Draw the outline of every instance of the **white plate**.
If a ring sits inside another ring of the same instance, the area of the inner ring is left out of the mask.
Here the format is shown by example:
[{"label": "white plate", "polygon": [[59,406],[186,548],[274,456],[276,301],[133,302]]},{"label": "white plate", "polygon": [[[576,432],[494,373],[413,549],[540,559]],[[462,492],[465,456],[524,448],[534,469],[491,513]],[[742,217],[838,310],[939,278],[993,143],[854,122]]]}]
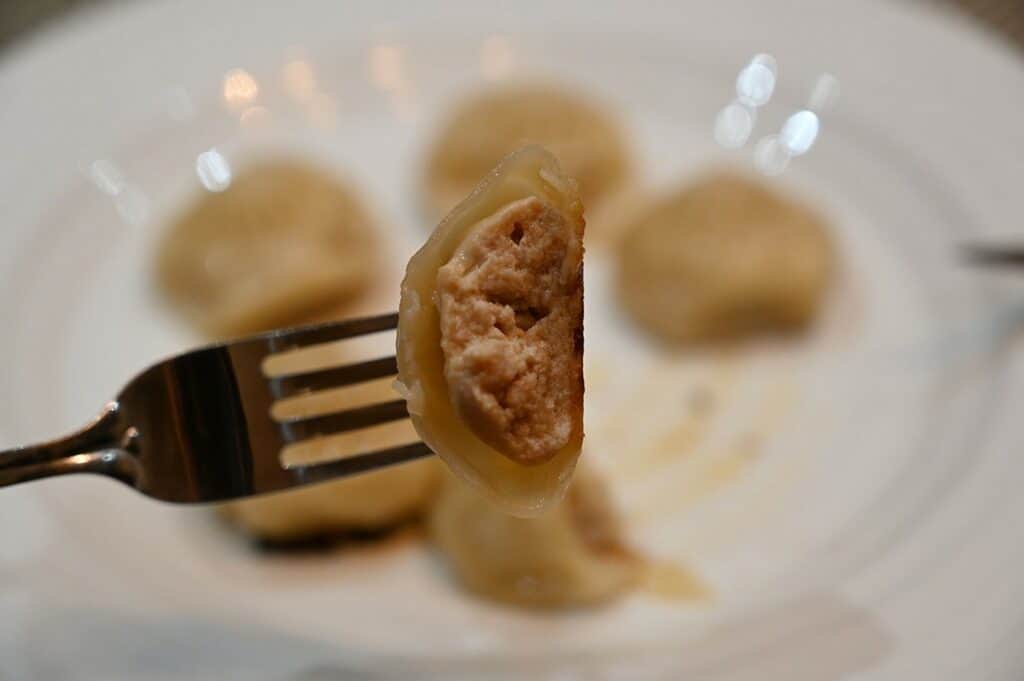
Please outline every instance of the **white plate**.
[{"label": "white plate", "polygon": [[[714,162],[746,163],[749,151],[726,155],[711,144],[710,122],[730,97],[734,73],[754,52],[771,51],[779,61],[780,87],[758,125],[764,135],[805,102],[813,77],[826,69],[841,78],[843,104],[825,116],[821,140],[782,180],[832,216],[843,254],[843,281],[821,326],[804,342],[725,356],[667,358],[630,333],[610,304],[606,263],[596,248],[588,272],[588,453],[612,472],[636,540],[657,555],[686,562],[713,585],[718,597],[710,604],[666,603],[643,593],[601,612],[537,617],[466,599],[439,573],[433,557],[415,542],[325,556],[260,558],[222,535],[203,511],[152,503],[106,480],[64,478],[0,493],[0,677],[20,679],[281,679],[438,677],[806,679],[1018,679],[1024,671],[1018,644],[1024,625],[1024,500],[1015,492],[1024,468],[1014,453],[1024,436],[1015,408],[1024,387],[1021,361],[1004,342],[1020,314],[1012,287],[954,267],[953,249],[963,238],[1014,233],[1024,157],[1024,76],[1017,61],[980,37],[909,5],[765,1],[636,10],[605,3],[461,3],[440,9],[409,3],[273,5],[186,3],[119,4],[66,22],[20,46],[0,66],[0,184],[0,311],[7,322],[0,344],[0,443],[42,438],[81,423],[135,370],[196,340],[154,299],[148,272],[153,238],[165,216],[198,188],[195,155],[215,146],[233,162],[268,148],[298,150],[321,158],[358,181],[395,232],[398,262],[425,234],[414,200],[415,174],[425,141],[453,92],[495,72],[548,74],[582,84],[622,109],[653,183],[674,182]],[[714,393],[718,411],[698,444],[662,457],[654,447],[700,385]],[[243,67],[260,85],[253,101],[237,108],[222,101],[222,79]],[[287,80],[299,60],[315,75],[316,95]],[[753,456],[743,449],[751,434],[764,439]]]}]

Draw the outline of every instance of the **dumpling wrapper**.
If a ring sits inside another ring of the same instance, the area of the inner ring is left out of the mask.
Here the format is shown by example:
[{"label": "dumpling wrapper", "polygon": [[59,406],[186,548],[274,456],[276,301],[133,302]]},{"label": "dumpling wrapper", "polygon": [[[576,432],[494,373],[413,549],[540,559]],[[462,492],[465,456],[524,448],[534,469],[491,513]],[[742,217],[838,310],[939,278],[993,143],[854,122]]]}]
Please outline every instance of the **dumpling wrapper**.
[{"label": "dumpling wrapper", "polygon": [[562,173],[553,155],[539,147],[526,147],[506,157],[438,226],[425,245],[410,260],[402,286],[397,343],[399,386],[407,400],[411,419],[420,436],[450,467],[508,513],[535,516],[564,494],[583,444],[582,314],[583,288],[583,207],[575,182]]}]

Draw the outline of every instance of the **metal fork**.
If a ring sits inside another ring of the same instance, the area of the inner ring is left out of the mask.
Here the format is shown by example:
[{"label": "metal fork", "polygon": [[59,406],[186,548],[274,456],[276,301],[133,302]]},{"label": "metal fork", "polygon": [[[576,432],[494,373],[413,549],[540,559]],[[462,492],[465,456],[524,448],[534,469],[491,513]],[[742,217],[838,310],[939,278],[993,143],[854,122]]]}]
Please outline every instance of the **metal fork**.
[{"label": "metal fork", "polygon": [[399,399],[317,416],[275,420],[270,409],[277,400],[318,390],[344,386],[396,374],[395,357],[282,376],[267,376],[262,368],[265,358],[286,351],[392,329],[397,326],[397,313],[282,330],[193,350],[158,363],[135,377],[92,423],[69,437],[0,452],[0,486],[71,473],[101,474],[120,480],[146,495],[172,503],[213,502],[281,490],[363,472],[433,454],[425,444],[418,442],[321,463],[287,466],[280,461],[283,447],[319,436],[359,429],[408,417],[404,400]]},{"label": "metal fork", "polygon": [[995,268],[1018,269],[1024,267],[1024,244],[972,243],[961,244],[960,254],[965,263],[971,265]]}]

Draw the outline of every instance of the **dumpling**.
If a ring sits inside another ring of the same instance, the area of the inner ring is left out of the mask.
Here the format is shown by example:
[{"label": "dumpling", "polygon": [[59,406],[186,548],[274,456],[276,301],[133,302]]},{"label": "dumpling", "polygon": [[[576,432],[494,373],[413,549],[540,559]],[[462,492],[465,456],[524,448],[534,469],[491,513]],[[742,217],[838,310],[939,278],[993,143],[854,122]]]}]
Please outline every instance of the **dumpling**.
[{"label": "dumpling", "polygon": [[383,530],[420,517],[427,506],[435,487],[437,464],[431,460],[420,460],[353,477],[224,504],[220,509],[224,517],[241,530],[257,539],[275,544],[283,544],[356,532]]},{"label": "dumpling", "polygon": [[732,174],[718,174],[704,179],[656,203],[623,231],[618,257],[618,294],[626,310],[640,325],[666,340],[686,342],[733,338],[764,329],[789,330],[805,327],[817,314],[834,273],[834,254],[825,221],[810,209],[772,191],[759,181]]},{"label": "dumpling", "polygon": [[608,196],[622,185],[630,174],[629,146],[623,131],[617,121],[599,105],[576,93],[553,85],[533,84],[512,84],[487,90],[461,103],[447,121],[429,153],[424,174],[424,187],[432,216],[443,215],[466,196],[476,184],[503,156],[527,144],[537,144],[548,148],[560,161],[565,171],[579,182],[581,195],[588,206]]},{"label": "dumpling", "polygon": [[439,471],[435,461],[427,459],[394,466],[378,471],[283,492],[230,502],[219,507],[222,515],[236,527],[257,539],[275,544],[284,544],[318,538],[342,535],[347,533],[383,530],[421,516],[431,499]]},{"label": "dumpling", "polygon": [[459,475],[478,487],[508,512],[525,515],[538,513],[565,491],[583,442],[583,208],[574,181],[562,173],[553,155],[538,147],[527,147],[507,156],[440,224],[423,247],[410,259],[402,286],[397,343],[399,378],[413,423],[423,440]]},{"label": "dumpling", "polygon": [[[368,306],[379,312],[382,302],[369,295],[382,288],[389,274],[367,210],[349,189],[302,161],[262,161],[241,173],[224,193],[207,195],[169,230],[158,257],[158,278],[164,290],[198,325],[214,338],[256,331],[280,325],[358,314],[357,308]],[[242,531],[266,542],[286,543],[346,533],[382,530],[421,515],[435,492],[442,466],[434,460],[422,460],[344,479],[219,505],[220,514]],[[405,420],[302,444],[298,458],[311,462],[413,442],[419,438],[411,424]],[[343,389],[314,393],[280,404],[282,415],[325,413],[396,398],[389,381],[376,381]],[[336,355],[352,345],[351,341],[342,348],[322,347],[323,363],[342,364],[364,358]],[[273,358],[282,373],[310,369],[281,356]],[[375,348],[376,357],[390,352],[388,348]]]},{"label": "dumpling", "polygon": [[609,601],[626,593],[642,579],[644,563],[626,547],[617,516],[601,481],[592,471],[583,469],[576,475],[562,503],[543,515],[532,518],[517,518],[504,513],[474,490],[452,476],[448,475],[428,518],[431,535],[457,579],[465,588],[484,597],[511,604],[539,608],[559,608],[593,605]]},{"label": "dumpling", "polygon": [[161,290],[198,326],[214,337],[238,335],[298,322],[363,290],[377,265],[374,226],[367,209],[353,191],[324,172],[299,160],[262,161],[239,173],[224,192],[207,194],[173,224],[158,248],[157,277]]},{"label": "dumpling", "polygon": [[[353,532],[382,530],[421,516],[436,492],[443,466],[433,459],[424,459],[346,478],[287,491],[226,503],[219,507],[223,516],[244,532],[264,541],[280,544]],[[325,438],[306,443],[292,459],[307,462],[337,458],[360,451],[370,451],[416,441],[418,436],[407,419],[333,438]],[[393,399],[394,393],[387,381],[375,382],[339,391],[315,393],[303,398],[297,408],[290,409],[288,415],[320,413]]]}]

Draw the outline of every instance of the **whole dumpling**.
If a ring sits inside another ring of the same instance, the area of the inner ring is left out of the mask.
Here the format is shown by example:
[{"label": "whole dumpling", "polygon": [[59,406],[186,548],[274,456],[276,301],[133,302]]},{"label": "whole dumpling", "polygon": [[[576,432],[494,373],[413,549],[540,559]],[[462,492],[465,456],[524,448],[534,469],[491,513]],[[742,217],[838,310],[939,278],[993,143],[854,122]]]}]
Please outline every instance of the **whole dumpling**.
[{"label": "whole dumpling", "polygon": [[[214,339],[284,325],[358,314],[357,309],[383,311],[372,293],[394,287],[368,212],[354,192],[318,168],[300,160],[280,159],[259,162],[242,171],[224,192],[206,195],[169,228],[158,253],[158,283],[192,321]],[[347,533],[381,530],[422,515],[436,488],[441,467],[436,461],[423,460],[343,479],[219,505],[220,514],[242,532],[266,542],[286,543]],[[308,463],[416,441],[418,436],[410,422],[403,420],[337,437],[320,439],[303,444],[302,457]],[[306,411],[310,415],[395,399],[389,380],[303,396],[283,411]],[[364,358],[348,356],[346,346],[322,348],[324,363],[344,364]],[[289,366],[287,357],[276,357],[278,370],[286,373],[312,367]],[[381,357],[392,350],[386,343],[375,351]]]},{"label": "whole dumpling", "polygon": [[618,121],[604,108],[577,92],[550,84],[517,83],[499,86],[480,92],[460,103],[448,119],[431,148],[424,172],[424,188],[431,216],[443,215],[466,196],[479,180],[505,155],[527,144],[537,144],[550,150],[559,160],[566,173],[578,181],[584,202],[589,206],[608,196],[623,185],[630,174],[631,165],[628,141]]},{"label": "whole dumpling", "polygon": [[157,251],[157,283],[164,294],[199,327],[213,337],[233,336],[296,323],[361,292],[378,266],[374,221],[354,190],[315,166],[299,160],[281,159],[259,161],[242,170],[224,191],[205,194],[170,226]]},{"label": "whole dumpling", "polygon": [[487,598],[515,605],[538,608],[562,608],[594,605],[610,601],[629,592],[642,578],[643,562],[627,548],[617,516],[601,481],[592,470],[583,469],[576,475],[563,501],[543,515],[530,518],[513,517],[503,512],[474,490],[452,476],[447,476],[429,517],[431,535],[459,583],[470,591]]},{"label": "whole dumpling", "polygon": [[231,502],[220,506],[221,514],[235,527],[254,538],[275,544],[284,544],[357,532],[383,530],[420,517],[428,506],[434,492],[439,470],[437,462],[427,459],[390,467],[382,470],[283,492]]},{"label": "whole dumpling", "polygon": [[623,229],[618,255],[617,293],[626,311],[643,327],[667,341],[684,342],[735,338],[763,330],[792,330],[804,327],[817,315],[834,274],[834,253],[826,222],[812,210],[777,193],[760,181],[731,173],[723,173],[707,177],[657,201]]},{"label": "whole dumpling", "polygon": [[425,245],[410,259],[402,286],[397,342],[399,377],[413,423],[423,440],[459,475],[482,490],[509,512],[525,515],[538,513],[561,496],[570,478],[583,441],[583,209],[574,181],[562,173],[553,155],[538,147],[527,147],[507,156],[438,226]]}]

